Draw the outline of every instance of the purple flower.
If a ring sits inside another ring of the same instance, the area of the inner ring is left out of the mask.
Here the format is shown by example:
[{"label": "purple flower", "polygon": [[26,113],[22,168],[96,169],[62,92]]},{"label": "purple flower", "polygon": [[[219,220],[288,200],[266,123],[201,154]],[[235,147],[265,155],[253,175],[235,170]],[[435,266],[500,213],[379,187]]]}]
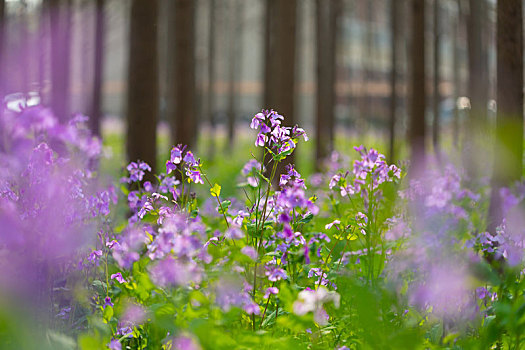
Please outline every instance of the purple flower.
[{"label": "purple flower", "polygon": [[131,162],[127,167],[127,169],[129,173],[129,177],[127,180],[128,183],[142,181],[145,174],[145,171],[151,171],[151,167],[146,163],[141,161],[137,162]]},{"label": "purple flower", "polygon": [[146,201],[142,207],[139,211],[138,213],[138,217],[141,219],[149,212],[154,210],[153,206],[152,205],[149,201]]},{"label": "purple flower", "polygon": [[265,119],[265,117],[263,113],[257,113],[252,119],[251,123],[250,124],[250,128],[254,129],[258,129],[261,124],[264,123]]},{"label": "purple flower", "polygon": [[226,237],[224,238],[236,240],[244,238],[244,232],[238,227],[233,225],[227,229],[224,236]]},{"label": "purple flower", "polygon": [[122,346],[118,339],[112,339],[108,345],[107,343],[108,348],[111,350],[121,350],[122,348]]},{"label": "purple flower", "polygon": [[185,335],[178,335],[173,341],[174,350],[201,350],[201,347],[197,341],[194,337]]},{"label": "purple flower", "polygon": [[329,291],[325,287],[320,287],[316,290],[304,290],[299,293],[297,301],[294,302],[293,307],[293,312],[297,315],[301,316],[313,311],[315,322],[320,325],[328,325],[328,316],[323,307],[324,304],[332,302],[336,308],[339,308],[340,302],[340,296],[337,292]]},{"label": "purple flower", "polygon": [[203,180],[202,180],[200,171],[198,170],[189,170],[189,168],[186,172],[186,174],[189,178],[189,179],[195,183],[198,183],[203,184]]},{"label": "purple flower", "polygon": [[65,307],[61,309],[61,310],[56,316],[64,320],[69,319],[70,314],[71,310],[71,307]]},{"label": "purple flower", "polygon": [[111,241],[106,243],[106,245],[109,249],[113,249],[114,247],[118,247],[120,245],[117,240],[113,240]]},{"label": "purple flower", "polygon": [[478,287],[476,290],[476,294],[478,298],[483,300],[484,299],[490,294],[487,290],[486,288],[482,287]]},{"label": "purple flower", "polygon": [[127,283],[127,282],[123,277],[121,273],[122,272],[119,272],[111,275],[111,279],[115,279],[120,283]]},{"label": "purple flower", "polygon": [[95,250],[91,252],[87,260],[93,263],[94,264],[98,264],[98,262],[101,256],[103,255],[102,250]]},{"label": "purple flower", "polygon": [[126,308],[124,313],[121,318],[121,321],[126,324],[135,325],[139,325],[145,321],[147,316],[146,310],[140,305],[135,304],[131,304],[126,307]]},{"label": "purple flower", "polygon": [[170,256],[162,261],[160,261],[149,270],[152,281],[156,284],[162,287],[187,285],[192,282],[199,283],[202,278],[202,273],[201,268],[197,266],[193,261],[186,264],[174,259]]},{"label": "purple flower", "polygon": [[267,287],[264,297],[264,299],[268,299],[270,296],[271,295],[275,295],[279,293],[279,289],[276,287],[269,287],[268,289]]},{"label": "purple flower", "polygon": [[257,260],[258,255],[255,249],[256,248],[254,248],[250,246],[246,246],[241,249],[241,253],[249,257],[253,260]]},{"label": "purple flower", "polygon": [[260,308],[258,304],[252,302],[245,305],[244,308],[243,308],[246,313],[250,315],[252,314],[259,315],[260,313]]},{"label": "purple flower", "polygon": [[266,143],[268,140],[268,136],[265,135],[261,133],[260,132],[257,136],[255,143],[255,146],[259,146],[264,147]]},{"label": "purple flower", "polygon": [[197,162],[194,157],[191,151],[188,151],[185,156],[184,155],[183,161],[189,164],[189,165],[193,165],[197,163]]},{"label": "purple flower", "polygon": [[171,153],[170,162],[174,164],[174,165],[179,164],[180,164],[183,158],[183,153],[186,148],[186,146],[183,146],[180,144],[175,147],[172,148]]},{"label": "purple flower", "polygon": [[169,174],[173,171],[177,169],[176,163],[175,165],[174,163],[170,161],[166,161],[166,173]]},{"label": "purple flower", "polygon": [[341,178],[341,174],[335,174],[331,179],[329,184],[329,188],[332,189],[339,184],[339,182]]},{"label": "purple flower", "polygon": [[335,226],[339,231],[339,227],[336,225],[339,225],[341,223],[340,220],[335,220],[330,223],[326,225],[325,224],[325,229],[328,230],[333,226],[335,225]]},{"label": "purple flower", "polygon": [[115,305],[112,302],[111,298],[108,295],[106,298],[105,296],[104,303],[103,307],[106,308],[106,306],[110,306],[112,307]]},{"label": "purple flower", "polygon": [[270,263],[265,265],[265,276],[267,276],[269,281],[274,282],[278,281],[282,279],[287,279],[288,277],[285,270],[282,269],[278,267],[273,263]]}]

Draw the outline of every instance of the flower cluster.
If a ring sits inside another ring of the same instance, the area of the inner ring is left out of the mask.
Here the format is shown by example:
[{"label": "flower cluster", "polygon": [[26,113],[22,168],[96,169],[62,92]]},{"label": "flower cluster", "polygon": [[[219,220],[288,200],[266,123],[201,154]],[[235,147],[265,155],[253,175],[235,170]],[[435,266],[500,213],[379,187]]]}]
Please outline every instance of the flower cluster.
[{"label": "flower cluster", "polygon": [[344,174],[342,173],[335,174],[330,181],[329,188],[333,189],[337,187],[343,197],[360,193],[365,200],[369,197],[369,192],[377,190],[380,184],[387,182],[392,182],[396,178],[401,179],[401,172],[399,168],[393,164],[389,166],[385,161],[385,157],[374,149],[368,150],[363,146],[353,148],[360,154],[361,159],[354,161],[352,170],[353,180],[347,181],[348,172]]},{"label": "flower cluster", "polygon": [[264,110],[261,112],[256,114],[253,118],[250,125],[251,128],[259,131],[255,142],[255,146],[265,147],[276,157],[282,159],[293,152],[296,146],[297,140],[301,135],[306,142],[309,139],[303,129],[297,126],[291,127],[286,127],[281,125],[284,118],[283,116],[272,110]]},{"label": "flower cluster", "polygon": [[192,152],[188,150],[186,150],[187,146],[180,144],[172,148],[170,160],[166,161],[166,173],[169,174],[178,169],[181,174],[185,174],[188,178],[188,182],[200,183],[203,184],[200,170],[201,164],[200,159],[196,160]]},{"label": "flower cluster", "polygon": [[[65,124],[61,124],[49,109],[37,106],[16,112],[4,109],[0,115],[0,292],[2,296],[2,309],[8,305],[13,305],[20,310],[23,304],[30,311],[30,317],[39,320],[40,324],[48,323],[53,316],[61,322],[76,321],[75,309],[69,301],[73,300],[73,290],[65,284],[77,274],[76,266],[80,255],[86,256],[81,266],[98,266],[103,253],[98,249],[86,254],[89,246],[96,242],[97,233],[109,223],[112,204],[116,204],[116,192],[112,186],[108,186],[97,176],[96,167],[100,160],[102,148],[100,140],[92,136],[86,125],[86,117],[78,115]],[[5,311],[4,320],[9,319],[9,309]]]}]

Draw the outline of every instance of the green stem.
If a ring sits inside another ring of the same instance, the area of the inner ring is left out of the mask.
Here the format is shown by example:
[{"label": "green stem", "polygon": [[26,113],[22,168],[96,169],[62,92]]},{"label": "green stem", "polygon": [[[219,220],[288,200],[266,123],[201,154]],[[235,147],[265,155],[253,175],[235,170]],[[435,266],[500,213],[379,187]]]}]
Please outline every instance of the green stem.
[{"label": "green stem", "polygon": [[[271,293],[268,297],[268,299],[262,316],[259,328],[261,328],[266,314],[267,310],[272,294]],[[276,282],[273,282],[272,287],[272,288],[275,287]]]}]

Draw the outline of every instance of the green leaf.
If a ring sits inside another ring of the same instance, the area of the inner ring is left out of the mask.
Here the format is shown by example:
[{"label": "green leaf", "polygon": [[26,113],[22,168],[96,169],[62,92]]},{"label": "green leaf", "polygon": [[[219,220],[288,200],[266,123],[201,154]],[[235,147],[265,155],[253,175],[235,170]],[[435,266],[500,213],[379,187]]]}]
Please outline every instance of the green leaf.
[{"label": "green leaf", "polygon": [[113,316],[114,312],[113,307],[109,305],[107,305],[104,310],[103,317],[106,322],[109,322]]},{"label": "green leaf", "polygon": [[147,213],[146,213],[142,219],[142,222],[152,223],[156,223],[159,215],[157,211],[151,211]]},{"label": "green leaf", "polygon": [[129,196],[128,195],[130,192],[127,186],[123,185],[121,185],[120,188],[122,192],[125,196]]},{"label": "green leaf", "polygon": [[96,290],[99,294],[105,294],[106,289],[107,287],[106,283],[99,280],[94,280],[92,284],[93,288],[94,286]]},{"label": "green leaf", "polygon": [[311,213],[309,213],[309,214],[305,216],[300,220],[299,219],[298,223],[303,224],[309,223],[313,218],[315,216]]}]

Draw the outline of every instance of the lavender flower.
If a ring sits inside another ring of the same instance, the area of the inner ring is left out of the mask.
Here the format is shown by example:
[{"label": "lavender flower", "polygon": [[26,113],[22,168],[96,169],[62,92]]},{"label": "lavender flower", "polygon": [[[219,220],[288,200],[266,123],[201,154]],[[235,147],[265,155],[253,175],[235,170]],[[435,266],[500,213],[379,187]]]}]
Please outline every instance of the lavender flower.
[{"label": "lavender flower", "polygon": [[111,279],[115,279],[120,283],[127,283],[127,282],[123,277],[121,273],[122,272],[119,272],[111,275]]},{"label": "lavender flower", "polygon": [[304,290],[299,293],[297,301],[294,302],[293,307],[293,312],[300,316],[307,314],[309,312],[314,312],[314,321],[320,325],[328,325],[328,318],[326,312],[323,307],[324,304],[332,302],[336,308],[339,308],[340,302],[340,295],[335,292],[329,292],[325,287],[320,287],[316,290]]}]

